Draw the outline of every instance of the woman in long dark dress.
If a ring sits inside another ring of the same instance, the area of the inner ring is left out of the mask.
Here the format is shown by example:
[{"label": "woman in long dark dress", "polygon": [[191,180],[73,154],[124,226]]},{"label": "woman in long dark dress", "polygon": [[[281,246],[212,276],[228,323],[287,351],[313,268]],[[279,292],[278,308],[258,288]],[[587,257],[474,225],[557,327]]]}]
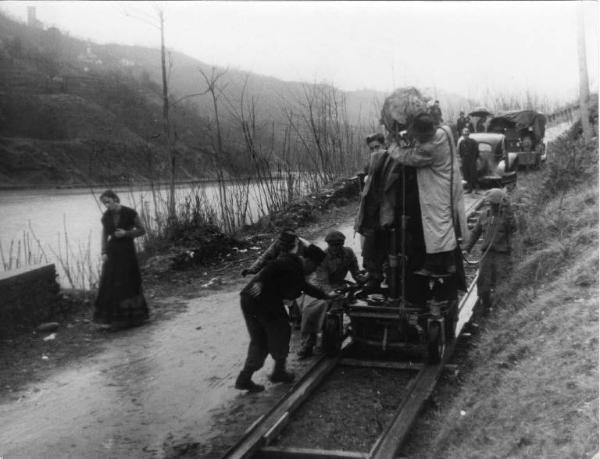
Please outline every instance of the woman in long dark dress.
[{"label": "woman in long dark dress", "polygon": [[135,238],[145,234],[145,230],[136,211],[120,204],[119,196],[111,190],[107,190],[100,196],[100,200],[107,208],[102,217],[102,256],[103,264],[98,294],[95,304],[93,321],[114,330],[139,325],[149,318],[149,311],[141,288],[141,276],[134,243]]}]

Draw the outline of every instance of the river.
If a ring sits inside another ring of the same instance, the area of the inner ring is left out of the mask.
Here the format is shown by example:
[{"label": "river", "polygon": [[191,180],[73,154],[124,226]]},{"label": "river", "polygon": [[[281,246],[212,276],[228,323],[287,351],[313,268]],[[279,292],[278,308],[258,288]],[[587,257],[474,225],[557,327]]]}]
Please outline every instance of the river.
[{"label": "river", "polygon": [[[101,230],[100,218],[105,209],[99,201],[99,196],[106,188],[85,189],[5,190],[0,192],[0,270],[21,265],[38,263],[44,252],[46,261],[57,264],[61,286],[70,287],[60,260],[67,262],[66,243],[69,247],[68,253],[71,269],[78,270],[91,266],[97,270],[99,265]],[[113,188],[119,195],[123,205],[135,208],[139,212],[142,205],[150,215],[154,215],[154,206],[151,189],[147,188]],[[205,198],[214,210],[220,209],[216,182],[199,185],[189,185],[181,186],[176,189],[176,202],[181,205],[187,197],[196,192]],[[249,197],[247,222],[251,222],[261,215],[261,197],[265,194],[260,192],[256,183],[250,184],[248,188],[241,188],[240,184],[235,182],[227,185],[227,194],[231,196],[245,192]],[[157,190],[157,206],[166,209],[166,189]],[[31,260],[25,260],[23,245],[30,246]],[[277,185],[280,190],[286,185],[281,180]]]}]

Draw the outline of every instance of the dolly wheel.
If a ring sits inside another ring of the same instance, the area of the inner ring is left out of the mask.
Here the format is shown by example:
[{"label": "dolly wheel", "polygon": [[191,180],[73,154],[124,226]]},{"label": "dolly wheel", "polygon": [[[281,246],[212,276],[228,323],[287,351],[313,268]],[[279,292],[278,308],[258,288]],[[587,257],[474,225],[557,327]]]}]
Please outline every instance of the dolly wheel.
[{"label": "dolly wheel", "polygon": [[334,314],[328,314],[325,319],[322,341],[322,347],[325,354],[329,356],[334,356],[341,350],[341,324],[338,316]]},{"label": "dolly wheel", "polygon": [[440,362],[445,351],[445,344],[444,340],[442,336],[440,323],[436,321],[431,323],[428,328],[427,355],[429,363],[438,363]]}]

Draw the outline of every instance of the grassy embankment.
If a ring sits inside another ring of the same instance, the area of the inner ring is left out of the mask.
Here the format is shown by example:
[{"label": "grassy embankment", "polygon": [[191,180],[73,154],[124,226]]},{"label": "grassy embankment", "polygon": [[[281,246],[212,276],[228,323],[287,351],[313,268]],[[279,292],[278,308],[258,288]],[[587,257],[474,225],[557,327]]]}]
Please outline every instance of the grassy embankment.
[{"label": "grassy embankment", "polygon": [[472,366],[451,405],[436,420],[438,433],[429,450],[432,457],[534,457],[561,458],[592,457],[598,450],[598,149],[596,143],[586,146],[570,132],[553,143],[545,170],[522,177],[512,199],[519,215],[519,229],[514,244],[514,270],[509,282],[499,288],[500,301],[485,326],[468,358]]}]

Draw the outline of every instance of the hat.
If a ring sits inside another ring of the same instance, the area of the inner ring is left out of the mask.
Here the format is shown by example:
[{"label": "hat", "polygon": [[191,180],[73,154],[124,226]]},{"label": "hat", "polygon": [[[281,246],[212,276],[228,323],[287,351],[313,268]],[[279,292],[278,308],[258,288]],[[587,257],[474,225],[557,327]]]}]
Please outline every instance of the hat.
[{"label": "hat", "polygon": [[289,229],[284,229],[280,234],[278,239],[281,244],[286,247],[293,247],[296,241],[297,236],[295,232],[294,231]]},{"label": "hat", "polygon": [[317,265],[321,264],[326,255],[326,253],[320,248],[314,244],[310,244],[304,251],[304,257],[312,261]]},{"label": "hat", "polygon": [[506,198],[506,195],[504,191],[498,188],[494,188],[489,190],[486,194],[486,198],[490,203],[495,204],[499,204],[503,201],[502,200]]},{"label": "hat", "polygon": [[342,243],[343,244],[345,240],[345,238],[344,234],[339,231],[335,230],[332,230],[326,235],[325,240],[328,244]]}]

